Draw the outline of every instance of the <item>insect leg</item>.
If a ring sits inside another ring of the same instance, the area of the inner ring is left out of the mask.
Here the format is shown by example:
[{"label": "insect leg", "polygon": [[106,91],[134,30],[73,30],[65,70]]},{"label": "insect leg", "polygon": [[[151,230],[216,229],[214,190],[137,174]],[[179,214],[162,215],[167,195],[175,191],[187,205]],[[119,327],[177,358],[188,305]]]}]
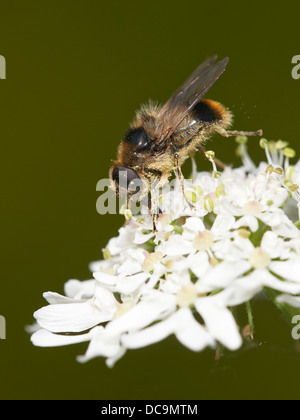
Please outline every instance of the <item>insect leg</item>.
[{"label": "insect leg", "polygon": [[262,130],[258,130],[254,132],[242,131],[234,130],[236,131],[228,131],[221,127],[215,127],[215,131],[216,131],[221,135],[224,137],[236,136],[240,135],[247,136],[261,136],[263,135],[263,131]]},{"label": "insect leg", "polygon": [[176,153],[174,154],[176,170],[176,174],[178,178],[181,188],[184,198],[189,206],[190,208],[194,208],[194,206],[187,198],[184,189],[184,179],[179,163],[179,157],[178,153]]},{"label": "insect leg", "polygon": [[152,218],[153,226],[153,231],[156,232],[157,230],[156,223],[157,225],[158,213],[158,204],[156,194],[156,189],[155,185],[151,184],[151,208],[150,210]]}]

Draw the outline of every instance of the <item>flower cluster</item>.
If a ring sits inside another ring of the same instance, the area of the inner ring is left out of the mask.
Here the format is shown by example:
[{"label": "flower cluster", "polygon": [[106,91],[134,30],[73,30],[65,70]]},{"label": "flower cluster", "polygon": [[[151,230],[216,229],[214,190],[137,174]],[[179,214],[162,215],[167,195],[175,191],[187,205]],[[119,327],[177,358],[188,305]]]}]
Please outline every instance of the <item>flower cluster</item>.
[{"label": "flower cluster", "polygon": [[242,346],[243,339],[238,322],[233,315],[232,308],[242,304],[247,304],[251,336],[253,332],[250,301],[259,293],[268,290],[276,292],[273,296],[275,303],[300,307],[300,245],[299,222],[300,198],[300,162],[292,167],[288,161],[296,155],[283,141],[273,142],[261,141],[261,145],[266,151],[267,161],[256,167],[247,152],[247,138],[238,137],[238,151],[243,164],[238,168],[226,167],[220,174],[215,166],[212,153],[208,154],[213,164],[213,173],[193,171],[192,179],[184,181],[186,197],[194,204],[191,208],[183,197],[179,181],[172,190],[163,188],[159,197],[161,213],[157,223],[157,232],[152,232],[152,221],[150,216],[132,216],[127,212],[127,221],[119,231],[119,235],[110,240],[103,252],[103,260],[91,263],[90,267],[94,279],[85,281],[71,280],[65,284],[65,296],[50,292],[43,294],[49,304],[34,313],[38,328],[31,338],[35,345],[43,347],[60,346],[83,342],[89,342],[86,354],[77,358],[81,363],[98,356],[106,357],[107,366],[111,366],[130,349],[143,347],[162,340],[173,334],[185,346],[194,351],[201,351],[207,347],[216,348],[220,345],[234,352]]}]

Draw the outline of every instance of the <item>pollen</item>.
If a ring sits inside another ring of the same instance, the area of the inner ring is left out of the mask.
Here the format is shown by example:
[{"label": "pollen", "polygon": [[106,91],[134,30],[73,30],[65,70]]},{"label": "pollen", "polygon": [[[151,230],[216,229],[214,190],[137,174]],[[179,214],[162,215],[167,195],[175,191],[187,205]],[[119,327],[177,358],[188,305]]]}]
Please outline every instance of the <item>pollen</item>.
[{"label": "pollen", "polygon": [[243,210],[244,214],[251,216],[256,216],[262,213],[262,208],[261,204],[257,201],[253,200],[248,202],[244,205]]},{"label": "pollen", "polygon": [[111,254],[108,248],[107,248],[103,250],[103,256],[105,260],[110,260],[111,258]]},{"label": "pollen", "polygon": [[194,188],[196,192],[199,196],[203,196],[204,194],[203,188],[199,185],[198,185]]},{"label": "pollen", "polygon": [[291,148],[287,147],[285,148],[284,148],[283,152],[285,157],[290,158],[294,158],[296,154],[295,150]]},{"label": "pollen", "polygon": [[215,256],[212,256],[209,261],[212,267],[213,267],[217,266],[220,262]]},{"label": "pollen", "polygon": [[223,183],[220,183],[217,187],[215,192],[218,199],[221,196],[226,194],[225,189],[225,187]]},{"label": "pollen", "polygon": [[106,270],[104,270],[105,273],[110,275],[114,275],[115,273],[115,271],[113,267],[110,268]]},{"label": "pollen", "polygon": [[264,138],[263,137],[260,141],[260,147],[264,149],[268,147],[269,143],[268,140],[267,140]]},{"label": "pollen", "polygon": [[195,203],[198,201],[198,197],[196,193],[197,192],[191,191],[193,190],[189,190],[187,191],[186,192],[186,197],[190,202]]},{"label": "pollen", "polygon": [[162,261],[163,255],[161,252],[152,252],[154,253],[149,253],[146,257],[142,265],[142,270],[146,272],[150,272],[154,269],[154,265]]},{"label": "pollen", "polygon": [[170,237],[173,233],[174,232],[169,231],[171,232],[167,232],[165,235],[165,238],[164,238],[166,242],[168,241]]},{"label": "pollen", "polygon": [[284,176],[285,174],[285,179],[287,180],[291,180],[293,176],[294,172],[294,168],[293,166],[289,166],[286,170]]},{"label": "pollen", "polygon": [[298,191],[299,187],[299,185],[295,184],[294,184],[290,187],[290,191],[293,192],[294,192]]},{"label": "pollen", "polygon": [[136,222],[138,224],[143,224],[145,221],[143,217],[141,217],[137,219]]},{"label": "pollen", "polygon": [[268,174],[270,175],[274,172],[274,168],[273,165],[268,165],[268,166],[265,171],[267,175]]},{"label": "pollen", "polygon": [[133,300],[129,300],[123,303],[118,304],[117,309],[114,314],[114,318],[117,318],[123,315],[128,312],[131,308],[133,308],[135,304]]},{"label": "pollen", "polygon": [[206,158],[211,161],[213,161],[213,160],[215,157],[215,152],[213,151],[206,151],[205,154]]},{"label": "pollen", "polygon": [[174,261],[173,260],[169,260],[165,263],[165,267],[168,269],[171,269],[173,267]]},{"label": "pollen", "polygon": [[293,184],[293,182],[289,180],[284,181],[284,183],[287,189],[288,188],[290,192],[296,192],[299,188],[300,187],[296,184]]},{"label": "pollen", "polygon": [[282,168],[278,167],[276,168],[275,168],[274,172],[279,175],[283,175],[283,171]]},{"label": "pollen", "polygon": [[161,204],[165,202],[166,198],[166,196],[162,194],[161,194],[158,199],[159,204]]},{"label": "pollen", "polygon": [[281,140],[278,140],[275,144],[277,150],[281,150],[287,147],[289,143],[285,141]]},{"label": "pollen", "polygon": [[126,209],[124,212],[125,219],[128,221],[132,218],[133,215],[130,209]]},{"label": "pollen", "polygon": [[212,195],[213,194],[208,194],[204,199],[204,207],[206,211],[211,212],[212,212],[214,208],[214,204],[213,197],[214,199],[215,198],[215,194],[214,193],[214,197]]},{"label": "pollen", "polygon": [[213,244],[214,240],[212,232],[208,230],[205,230],[197,234],[194,240],[194,248],[198,251],[205,251],[209,249]]},{"label": "pollen", "polygon": [[260,270],[268,267],[271,261],[269,254],[266,252],[260,247],[254,249],[251,253],[249,257],[249,261],[253,268]]},{"label": "pollen", "polygon": [[166,214],[160,214],[158,218],[157,222],[161,223],[162,226],[166,226],[169,225],[170,221],[170,219],[168,215]]},{"label": "pollen", "polygon": [[193,283],[189,283],[181,288],[177,295],[177,305],[181,307],[189,307],[194,304],[198,296],[197,292],[196,287]]},{"label": "pollen", "polygon": [[238,136],[237,136],[235,140],[237,144],[242,145],[246,144],[248,142],[248,138],[249,137],[240,135]]},{"label": "pollen", "polygon": [[238,234],[241,238],[245,239],[249,239],[250,235],[250,231],[249,231],[246,229],[242,229],[244,228],[240,229],[239,228]]}]

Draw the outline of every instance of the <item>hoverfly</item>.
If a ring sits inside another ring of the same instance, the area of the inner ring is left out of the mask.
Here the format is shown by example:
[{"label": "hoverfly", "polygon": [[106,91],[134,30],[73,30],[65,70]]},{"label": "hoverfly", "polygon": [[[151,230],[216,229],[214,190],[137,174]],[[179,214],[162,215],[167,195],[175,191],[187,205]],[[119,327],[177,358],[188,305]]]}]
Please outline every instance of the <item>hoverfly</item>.
[{"label": "hoverfly", "polygon": [[202,98],[225,70],[229,60],[227,57],[217,62],[217,56],[213,56],[201,64],[191,75],[180,88],[179,87],[164,105],[160,107],[151,103],[147,106],[143,106],[137,111],[136,116],[125,135],[119,147],[117,160],[110,170],[110,177],[112,181],[112,186],[118,195],[130,194],[134,189],[130,188],[135,181],[142,182],[143,187],[139,195],[139,201],[150,192],[151,194],[151,211],[153,222],[153,229],[156,230],[158,208],[155,191],[166,183],[173,172],[178,176],[184,197],[183,176],[181,170],[182,164],[198,150],[205,155],[204,143],[215,131],[225,137],[240,135],[253,136],[262,136],[262,129],[255,132],[237,131],[227,131],[232,122],[232,113],[220,103],[212,100]]}]

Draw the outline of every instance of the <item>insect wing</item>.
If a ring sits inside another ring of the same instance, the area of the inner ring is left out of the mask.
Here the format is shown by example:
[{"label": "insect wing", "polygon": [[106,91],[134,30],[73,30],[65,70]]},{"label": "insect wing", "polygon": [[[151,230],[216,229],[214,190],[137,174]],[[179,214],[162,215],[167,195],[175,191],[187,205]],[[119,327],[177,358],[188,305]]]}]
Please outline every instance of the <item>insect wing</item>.
[{"label": "insect wing", "polygon": [[157,118],[157,147],[164,148],[170,137],[186,116],[202,98],[224,71],[230,58],[226,58],[216,63],[217,55],[207,60],[198,67],[186,81],[169,99],[163,106],[160,111]]}]

